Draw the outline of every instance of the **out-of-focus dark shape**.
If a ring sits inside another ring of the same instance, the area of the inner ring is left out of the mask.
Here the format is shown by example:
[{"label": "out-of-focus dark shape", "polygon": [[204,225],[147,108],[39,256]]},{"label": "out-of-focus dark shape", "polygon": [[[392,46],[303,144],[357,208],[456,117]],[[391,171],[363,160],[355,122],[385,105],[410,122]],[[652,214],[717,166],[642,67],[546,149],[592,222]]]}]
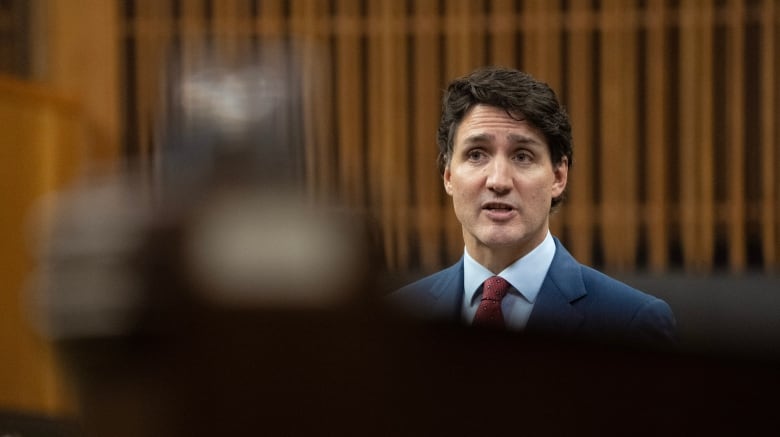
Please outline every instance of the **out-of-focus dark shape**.
[{"label": "out-of-focus dark shape", "polygon": [[81,434],[78,424],[66,418],[56,417],[52,417],[45,415],[4,409],[0,409],[0,436],[7,437],[79,437]]},{"label": "out-of-focus dark shape", "polygon": [[41,205],[35,230],[40,265],[29,294],[36,326],[53,343],[75,385],[83,427],[88,435],[187,435],[207,429],[221,433],[209,416],[219,410],[221,418],[237,407],[234,400],[244,396],[270,429],[282,429],[274,422],[283,411],[278,406],[287,405],[292,414],[308,399],[311,407],[337,414],[347,403],[354,408],[363,400],[348,394],[366,382],[351,387],[342,367],[362,363],[362,353],[380,319],[374,304],[380,294],[375,287],[373,237],[366,218],[335,203],[323,204],[304,193],[305,148],[303,139],[302,72],[292,43],[286,53],[279,44],[263,48],[256,62],[231,62],[205,57],[185,72],[172,68],[164,75],[175,84],[167,104],[172,110],[161,127],[163,146],[152,171],[130,165],[123,173],[106,177],[85,176],[81,182]]},{"label": "out-of-focus dark shape", "polygon": [[305,113],[303,85],[316,82],[316,69],[305,73],[299,47],[292,42],[266,44],[252,56],[256,61],[223,59],[205,54],[191,61],[191,65],[171,64],[164,75],[169,93],[160,103],[170,108],[159,125],[162,155],[158,157],[158,188],[167,194],[166,201],[176,202],[184,195],[201,195],[203,189],[213,189],[216,185],[237,184],[242,187],[256,187],[266,191],[284,190],[284,195],[303,196],[306,149],[304,135],[306,120],[315,115]]},{"label": "out-of-focus dark shape", "polygon": [[107,337],[122,335],[131,330],[144,301],[143,288],[138,275],[130,262],[131,257],[142,248],[151,213],[149,201],[126,177],[95,180],[73,187],[70,191],[44,198],[36,212],[34,225],[38,270],[33,282],[31,295],[37,328],[47,337],[54,340],[85,337]]}]

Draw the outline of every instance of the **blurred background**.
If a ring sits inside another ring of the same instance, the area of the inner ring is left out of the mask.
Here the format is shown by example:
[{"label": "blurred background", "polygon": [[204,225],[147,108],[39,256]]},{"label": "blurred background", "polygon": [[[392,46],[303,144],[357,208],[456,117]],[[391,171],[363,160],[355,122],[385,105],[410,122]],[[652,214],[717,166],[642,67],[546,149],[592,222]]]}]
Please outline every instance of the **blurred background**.
[{"label": "blurred background", "polygon": [[[30,249],[29,214],[43,196],[72,186],[83,173],[117,175],[132,163],[139,185],[152,194],[166,187],[166,176],[177,164],[173,148],[178,104],[206,91],[193,88],[182,98],[180,84],[214,57],[247,63],[262,58],[270,42],[283,51],[294,47],[301,65],[289,66],[301,88],[293,106],[300,116],[292,173],[300,176],[307,199],[345,206],[370,218],[376,226],[382,262],[380,286],[387,290],[456,262],[462,252],[462,236],[435,166],[435,136],[441,91],[449,80],[485,63],[525,69],[554,88],[572,116],[575,150],[567,200],[553,218],[552,228],[576,258],[667,300],[677,315],[682,341],[693,348],[776,355],[780,337],[780,71],[780,3],[769,0],[0,0],[0,198],[2,205],[0,264],[0,407],[58,416],[73,410],[73,400],[48,343],[32,328],[24,290],[37,261]],[[227,100],[221,110],[227,112],[238,103]]]}]

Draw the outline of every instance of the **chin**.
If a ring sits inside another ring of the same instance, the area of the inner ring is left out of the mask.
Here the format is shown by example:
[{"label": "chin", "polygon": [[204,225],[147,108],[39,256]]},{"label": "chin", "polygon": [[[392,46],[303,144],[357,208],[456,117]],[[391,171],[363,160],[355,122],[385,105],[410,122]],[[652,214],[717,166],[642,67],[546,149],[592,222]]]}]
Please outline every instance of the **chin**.
[{"label": "chin", "polygon": [[516,247],[523,244],[527,242],[527,238],[523,238],[522,236],[515,236],[498,235],[494,236],[486,236],[486,238],[481,239],[482,244],[492,249],[503,249]]}]

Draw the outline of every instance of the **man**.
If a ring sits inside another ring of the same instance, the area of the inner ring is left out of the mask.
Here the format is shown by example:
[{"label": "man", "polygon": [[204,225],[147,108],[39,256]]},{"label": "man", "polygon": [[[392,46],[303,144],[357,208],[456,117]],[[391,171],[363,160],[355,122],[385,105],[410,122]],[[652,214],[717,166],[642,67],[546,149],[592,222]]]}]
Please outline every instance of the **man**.
[{"label": "man", "polygon": [[568,117],[552,89],[524,72],[487,66],[455,80],[446,89],[438,132],[439,166],[446,192],[452,197],[454,211],[461,224],[465,247],[462,259],[452,266],[400,289],[391,296],[392,301],[425,318],[458,321],[468,324],[604,341],[620,341],[635,344],[673,344],[675,340],[675,320],[670,308],[664,301],[641,292],[577,262],[549,231],[549,215],[563,200],[572,159],[571,127]]}]

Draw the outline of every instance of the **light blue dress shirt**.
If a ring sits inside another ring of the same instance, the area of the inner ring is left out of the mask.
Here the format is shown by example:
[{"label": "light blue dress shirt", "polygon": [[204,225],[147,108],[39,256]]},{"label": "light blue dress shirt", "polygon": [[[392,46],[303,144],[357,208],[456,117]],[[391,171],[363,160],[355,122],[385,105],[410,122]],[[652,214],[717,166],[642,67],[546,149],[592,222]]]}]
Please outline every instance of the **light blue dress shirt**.
[{"label": "light blue dress shirt", "polygon": [[[502,311],[507,328],[511,330],[523,330],[529,318],[537,296],[554,256],[556,248],[552,237],[549,231],[541,244],[502,271],[497,275],[508,281],[511,287],[508,293],[502,301]],[[463,301],[462,313],[463,319],[467,324],[471,324],[473,320],[481,300],[483,282],[495,274],[475,261],[464,248],[464,287],[465,295]]]}]

